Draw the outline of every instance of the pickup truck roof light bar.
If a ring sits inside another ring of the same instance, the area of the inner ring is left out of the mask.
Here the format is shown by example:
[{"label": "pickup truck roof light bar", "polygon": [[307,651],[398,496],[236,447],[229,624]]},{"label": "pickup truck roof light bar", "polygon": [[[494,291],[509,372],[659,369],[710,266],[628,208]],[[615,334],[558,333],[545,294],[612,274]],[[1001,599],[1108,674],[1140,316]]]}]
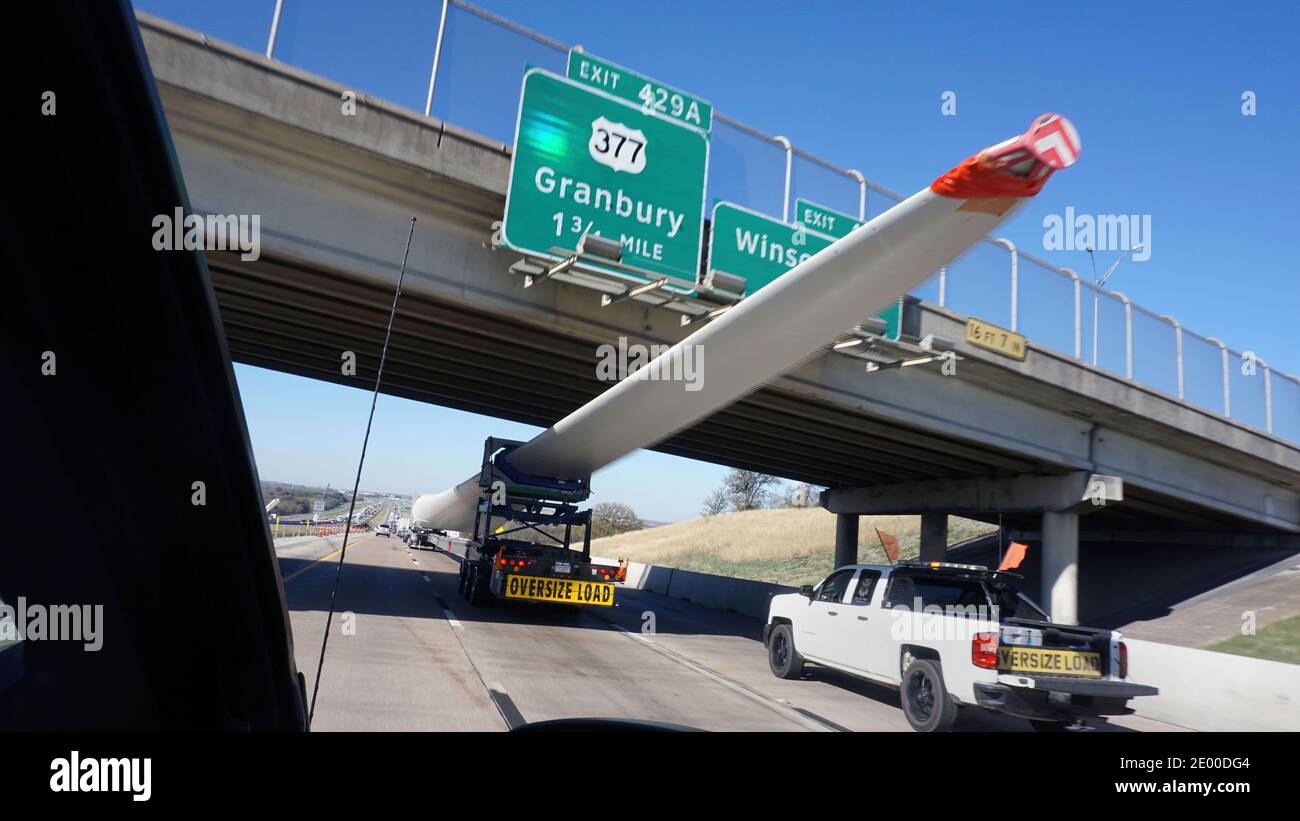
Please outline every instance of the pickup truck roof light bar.
[{"label": "pickup truck roof light bar", "polygon": [[970,564],[953,563],[932,561],[912,560],[900,560],[894,564],[897,567],[919,567],[935,569],[938,568],[991,572],[987,566]]}]

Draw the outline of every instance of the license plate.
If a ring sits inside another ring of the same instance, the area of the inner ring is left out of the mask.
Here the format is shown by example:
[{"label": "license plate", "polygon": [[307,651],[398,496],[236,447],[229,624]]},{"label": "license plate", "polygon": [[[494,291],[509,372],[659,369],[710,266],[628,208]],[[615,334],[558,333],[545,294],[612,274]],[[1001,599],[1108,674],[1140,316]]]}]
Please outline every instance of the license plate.
[{"label": "license plate", "polygon": [[1102,677],[1100,653],[1035,647],[1011,646],[1001,646],[998,650],[998,669],[1003,671],[1063,676],[1074,676],[1098,678]]},{"label": "license plate", "polygon": [[614,585],[609,583],[515,575],[507,576],[504,588],[505,598],[550,602],[602,606],[612,606],[614,599]]},{"label": "license plate", "polygon": [[556,562],[554,565],[555,572],[559,574],[569,574],[571,571],[571,564],[566,562]]}]

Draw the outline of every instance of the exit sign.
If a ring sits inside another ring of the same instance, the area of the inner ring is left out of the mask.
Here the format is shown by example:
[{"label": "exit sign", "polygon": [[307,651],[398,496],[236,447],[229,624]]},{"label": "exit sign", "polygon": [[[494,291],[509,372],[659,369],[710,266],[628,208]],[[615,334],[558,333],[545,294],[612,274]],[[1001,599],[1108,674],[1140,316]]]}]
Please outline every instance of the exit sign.
[{"label": "exit sign", "polygon": [[864,223],[855,217],[800,198],[796,198],[795,222],[803,224],[807,228],[837,239],[841,238]]},{"label": "exit sign", "polygon": [[712,120],[712,105],[707,101],[656,81],[620,66],[579,51],[569,50],[566,77],[597,88],[616,97],[639,105],[645,113],[656,113],[706,134],[710,133]]}]

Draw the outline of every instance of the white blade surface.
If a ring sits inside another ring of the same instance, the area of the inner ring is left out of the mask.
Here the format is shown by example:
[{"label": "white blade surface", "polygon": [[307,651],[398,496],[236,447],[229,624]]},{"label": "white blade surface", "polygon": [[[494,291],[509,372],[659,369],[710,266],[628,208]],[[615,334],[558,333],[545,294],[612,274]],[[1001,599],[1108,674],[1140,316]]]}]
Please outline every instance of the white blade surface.
[{"label": "white blade surface", "polygon": [[[698,346],[698,390],[687,390],[684,380],[649,379],[654,363],[634,373],[513,452],[509,460],[517,469],[539,476],[582,478],[636,449],[651,446],[733,402],[794,367],[842,335],[848,329],[884,309],[993,230],[1022,200],[1003,208],[963,208],[973,201],[934,194],[928,187],[808,259],[695,332],[658,359],[672,361],[681,346]],[[426,527],[472,531],[478,494],[477,475],[442,493],[420,497],[413,507],[413,520]]]}]

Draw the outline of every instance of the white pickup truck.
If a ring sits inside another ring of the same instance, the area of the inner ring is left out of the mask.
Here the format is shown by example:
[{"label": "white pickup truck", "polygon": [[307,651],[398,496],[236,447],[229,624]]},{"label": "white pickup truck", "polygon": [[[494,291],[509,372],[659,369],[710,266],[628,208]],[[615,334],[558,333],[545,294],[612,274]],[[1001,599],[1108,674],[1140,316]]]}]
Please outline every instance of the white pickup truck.
[{"label": "white pickup truck", "polygon": [[1134,712],[1126,704],[1131,697],[1157,694],[1156,688],[1127,682],[1127,648],[1116,631],[1056,624],[1015,588],[1018,576],[973,565],[904,561],[891,565],[852,565],[836,569],[816,587],[805,586],[800,592],[773,597],[763,635],[771,669],[778,678],[798,678],[806,661],[899,689],[904,715],[915,730],[926,732],[950,730],[962,708],[977,707],[1026,718],[1040,731],[1060,730],[1086,719]]}]

